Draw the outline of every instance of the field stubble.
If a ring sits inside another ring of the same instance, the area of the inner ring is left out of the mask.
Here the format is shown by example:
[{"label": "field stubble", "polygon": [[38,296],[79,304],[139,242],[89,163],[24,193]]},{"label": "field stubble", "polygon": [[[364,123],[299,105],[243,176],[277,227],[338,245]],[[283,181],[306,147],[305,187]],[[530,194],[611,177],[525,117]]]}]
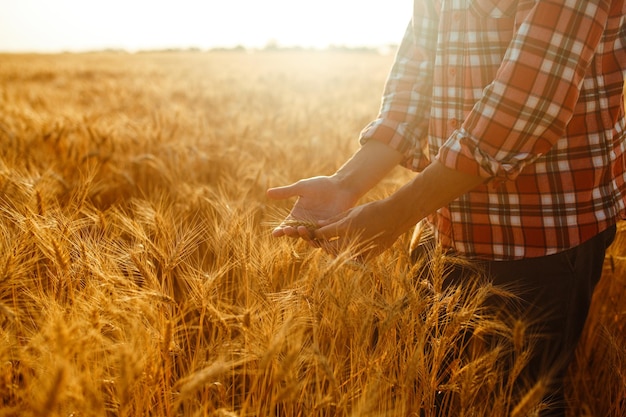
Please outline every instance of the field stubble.
[{"label": "field stubble", "polygon": [[[417,416],[423,406],[427,417],[437,391],[445,392],[446,404],[459,416],[533,415],[542,386],[529,387],[525,397],[512,399],[508,385],[497,378],[503,358],[513,359],[514,369],[522,365],[530,342],[524,339],[524,323],[511,323],[489,316],[481,304],[487,295],[502,291],[483,284],[466,291],[439,292],[444,257],[436,252],[429,264],[412,264],[407,257],[407,237],[368,265],[358,268],[344,258],[331,259],[300,244],[271,238],[269,230],[288,210],[290,202],[268,204],[264,189],[306,176],[332,173],[356,147],[356,134],[376,114],[383,83],[393,57],[370,54],[321,54],[157,53],[153,54],[5,55],[0,60],[0,416]],[[591,317],[569,376],[568,395],[573,415],[618,416],[625,415],[626,365],[624,315],[626,300],[626,232],[623,227],[607,258],[605,274],[594,299]],[[399,169],[367,197],[385,195],[409,176]],[[454,347],[462,346],[463,354],[452,362],[448,359]],[[482,343],[495,334],[500,342],[487,349]],[[474,334],[468,341],[461,336],[469,330]]]}]

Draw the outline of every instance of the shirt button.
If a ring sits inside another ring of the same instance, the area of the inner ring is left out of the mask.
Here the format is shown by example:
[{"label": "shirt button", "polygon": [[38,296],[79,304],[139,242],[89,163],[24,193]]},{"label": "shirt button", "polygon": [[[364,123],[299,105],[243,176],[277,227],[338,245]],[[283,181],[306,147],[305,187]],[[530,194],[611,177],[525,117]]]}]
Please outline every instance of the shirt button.
[{"label": "shirt button", "polygon": [[454,77],[455,75],[456,77],[456,69],[454,68],[450,68],[448,71],[450,76]]},{"label": "shirt button", "polygon": [[458,125],[458,120],[454,118],[452,119],[450,119],[448,123],[449,123],[449,126],[453,129],[457,129]]}]

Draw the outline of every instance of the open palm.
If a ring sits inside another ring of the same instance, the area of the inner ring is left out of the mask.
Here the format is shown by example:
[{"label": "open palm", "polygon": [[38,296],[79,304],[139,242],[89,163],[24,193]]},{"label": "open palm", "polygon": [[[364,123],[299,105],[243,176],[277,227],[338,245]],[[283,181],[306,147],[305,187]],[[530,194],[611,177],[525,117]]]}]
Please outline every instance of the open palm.
[{"label": "open palm", "polygon": [[328,219],[351,208],[356,202],[356,198],[350,191],[340,187],[339,183],[331,177],[325,176],[319,176],[301,180],[293,184],[281,187],[272,188],[267,191],[268,198],[277,199],[285,199],[294,197],[298,198],[287,218],[272,232],[275,237],[285,236],[307,239],[311,237],[311,230],[315,228],[318,221]]}]

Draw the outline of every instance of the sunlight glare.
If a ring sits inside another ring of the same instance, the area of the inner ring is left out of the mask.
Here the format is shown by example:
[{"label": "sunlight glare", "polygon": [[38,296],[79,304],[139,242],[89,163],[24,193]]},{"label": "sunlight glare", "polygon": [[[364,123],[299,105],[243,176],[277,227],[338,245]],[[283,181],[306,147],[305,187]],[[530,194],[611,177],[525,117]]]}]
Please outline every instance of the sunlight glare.
[{"label": "sunlight glare", "polygon": [[78,0],[58,0],[54,2],[43,0],[22,0],[18,2],[7,2],[0,16],[0,51],[73,51],[114,48],[130,50],[169,48],[202,48],[244,46],[250,48],[261,48],[271,42],[281,46],[324,47],[330,45],[353,46],[377,46],[399,42],[411,12],[412,2],[405,0],[392,0],[365,3],[358,0],[303,2],[284,0],[232,0],[225,2],[182,0],[176,2],[160,0],[136,0],[130,1],[114,0],[104,3],[85,2]]}]

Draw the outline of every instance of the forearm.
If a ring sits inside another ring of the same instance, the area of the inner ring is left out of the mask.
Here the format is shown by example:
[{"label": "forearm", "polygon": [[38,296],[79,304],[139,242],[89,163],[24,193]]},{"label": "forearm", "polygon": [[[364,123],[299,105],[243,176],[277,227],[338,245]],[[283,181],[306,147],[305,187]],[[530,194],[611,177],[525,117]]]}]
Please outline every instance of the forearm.
[{"label": "forearm", "polygon": [[356,200],[364,195],[389,173],[393,168],[399,164],[402,159],[402,154],[388,146],[378,141],[373,140],[366,143],[358,149],[356,153],[331,177],[336,181],[345,189],[350,191],[354,196]]},{"label": "forearm", "polygon": [[392,245],[397,238],[429,214],[479,185],[485,179],[465,174],[446,167],[439,162],[435,161],[408,183],[390,196],[382,200],[376,200],[356,207],[335,217],[319,223],[321,227],[315,230],[312,236],[317,244],[330,253],[337,253],[343,250],[358,248],[359,256],[364,258],[379,253]]},{"label": "forearm", "polygon": [[390,196],[386,198],[383,204],[387,205],[385,212],[394,217],[397,229],[403,232],[407,230],[425,217],[464,194],[470,191],[485,181],[484,178],[467,174],[448,168],[439,162],[434,161],[411,181]]}]

